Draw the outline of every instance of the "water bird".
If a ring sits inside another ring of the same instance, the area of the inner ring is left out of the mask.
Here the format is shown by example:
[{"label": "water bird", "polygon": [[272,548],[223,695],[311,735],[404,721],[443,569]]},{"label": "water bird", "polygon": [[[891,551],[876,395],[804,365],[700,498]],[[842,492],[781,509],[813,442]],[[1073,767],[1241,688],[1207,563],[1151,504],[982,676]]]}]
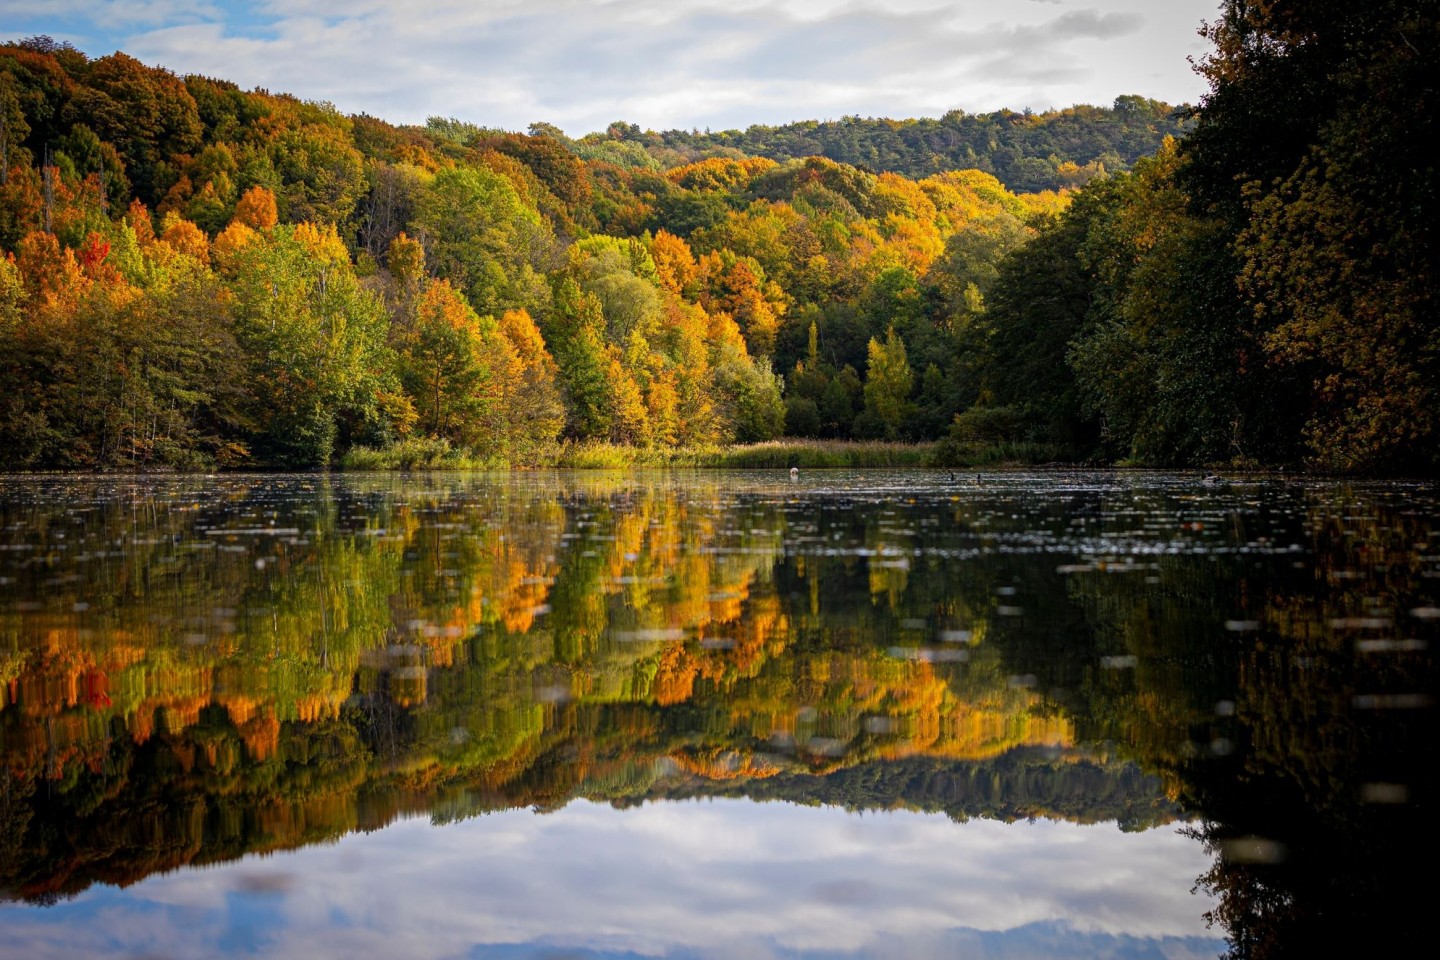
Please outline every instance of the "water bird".
[{"label": "water bird", "polygon": [[789,473],[791,480],[795,480],[798,479],[799,472],[798,467],[791,466]]},{"label": "water bird", "polygon": [[1213,486],[1217,485],[1221,483],[1221,479],[1219,475],[1214,473],[1208,473],[1203,476],[1201,481],[1204,485]]}]

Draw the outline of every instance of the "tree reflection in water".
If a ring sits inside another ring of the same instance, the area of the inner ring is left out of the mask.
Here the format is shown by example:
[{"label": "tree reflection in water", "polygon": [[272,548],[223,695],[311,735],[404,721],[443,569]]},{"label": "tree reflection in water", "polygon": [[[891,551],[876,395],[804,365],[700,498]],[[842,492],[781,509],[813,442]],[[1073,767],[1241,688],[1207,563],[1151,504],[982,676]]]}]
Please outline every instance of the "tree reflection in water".
[{"label": "tree reflection in water", "polygon": [[512,806],[554,810],[580,797],[626,807],[661,798],[724,796],[944,812],[953,818],[1108,820],[1135,831],[1183,818],[1216,859],[1198,886],[1220,897],[1213,914],[1237,956],[1299,955],[1364,933],[1378,949],[1417,945],[1424,885],[1406,881],[1435,787],[1434,646],[1440,614],[1436,490],[1425,486],[1237,482],[1217,491],[1163,475],[1016,475],[964,492],[930,474],[839,474],[796,489],[777,474],[574,474],[0,479],[0,888],[36,904],[162,871],[312,844],[423,811],[440,823]]}]

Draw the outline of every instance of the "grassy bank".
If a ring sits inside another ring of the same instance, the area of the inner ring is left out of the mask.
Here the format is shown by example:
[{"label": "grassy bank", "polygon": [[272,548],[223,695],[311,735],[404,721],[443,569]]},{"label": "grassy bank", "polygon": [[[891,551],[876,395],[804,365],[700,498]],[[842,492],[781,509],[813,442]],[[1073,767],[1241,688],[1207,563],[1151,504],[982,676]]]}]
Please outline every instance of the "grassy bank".
[{"label": "grassy bank", "polygon": [[502,457],[481,455],[469,450],[453,447],[444,439],[424,438],[406,440],[382,448],[356,447],[348,451],[338,464],[339,469],[347,471],[427,470],[460,470],[503,469],[510,466],[509,461]]},{"label": "grassy bank", "polygon": [[599,442],[565,443],[512,460],[502,455],[482,455],[454,447],[442,440],[410,440],[383,448],[355,448],[345,455],[338,468],[350,471],[417,470],[448,470],[530,468],[609,469],[638,468],[716,468],[720,469],[921,467],[930,465],[933,444],[804,440],[784,440],[745,445],[678,448],[643,448]]},{"label": "grassy bank", "polygon": [[879,440],[775,440],[731,446],[688,446],[684,448],[645,448],[600,442],[562,443],[528,451],[522,456],[482,455],[433,439],[408,440],[382,449],[358,448],[351,450],[338,465],[344,471],[474,471],[478,469],[640,469],[644,468],[763,469],[889,468],[956,468],[1032,466],[1071,461],[1068,451],[1046,443],[988,442],[959,442],[949,438],[936,443],[890,443]]},{"label": "grassy bank", "polygon": [[852,468],[996,467],[1036,465],[1063,460],[1058,449],[1046,445],[1009,443],[961,444],[949,440],[936,443],[787,439],[745,445],[679,448],[643,448],[600,442],[567,443],[528,452],[523,457],[511,458],[501,455],[483,455],[453,447],[443,440],[410,440],[381,449],[357,448],[349,452],[338,466],[343,470],[459,470],[551,468],[586,469],[689,468],[727,469]]}]

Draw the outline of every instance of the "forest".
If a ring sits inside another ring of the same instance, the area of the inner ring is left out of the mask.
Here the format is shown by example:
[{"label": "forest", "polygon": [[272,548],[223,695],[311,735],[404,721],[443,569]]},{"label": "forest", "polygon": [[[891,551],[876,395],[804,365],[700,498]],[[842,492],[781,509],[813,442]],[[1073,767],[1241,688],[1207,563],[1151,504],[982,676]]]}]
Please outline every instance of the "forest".
[{"label": "forest", "polygon": [[1437,20],[1433,5],[1387,0],[1360,10],[1338,2],[1253,4],[1228,0],[1206,30],[1214,52],[1196,65],[1210,85],[1199,105],[1175,107],[1131,95],[1105,107],[899,121],[856,118],[723,132],[643,131],[623,121],[577,140],[542,122],[519,134],[441,116],[411,127],[209,77],[177,75],[119,53],[97,58],[41,36],[0,47],[0,469],[307,469],[376,463],[398,450],[405,462],[543,466],[577,443],[665,451],[794,438],[925,443],[933,465],[1007,461],[1236,468],[1288,466],[1346,474],[1428,474],[1440,465],[1433,272],[1437,177],[1426,145],[1434,122]]}]

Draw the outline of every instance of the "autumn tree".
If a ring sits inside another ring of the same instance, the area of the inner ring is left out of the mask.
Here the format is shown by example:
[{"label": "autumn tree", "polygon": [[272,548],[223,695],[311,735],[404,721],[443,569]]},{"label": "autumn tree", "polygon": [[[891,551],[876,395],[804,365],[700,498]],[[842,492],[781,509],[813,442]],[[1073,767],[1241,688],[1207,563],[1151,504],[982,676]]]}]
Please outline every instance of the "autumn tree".
[{"label": "autumn tree", "polygon": [[164,181],[166,164],[171,156],[195,154],[202,143],[203,129],[196,104],[182,80],[166,70],[146,66],[126,54],[120,52],[94,60],[61,114],[71,123],[83,123],[95,131],[103,141],[114,145],[124,160],[125,169],[141,198],[156,203],[171,184]]},{"label": "autumn tree", "polygon": [[499,445],[496,426],[507,392],[515,392],[510,381],[518,374],[515,351],[490,318],[480,318],[446,280],[429,281],[414,305],[414,318],[398,339],[400,379],[414,403],[420,429],[472,449],[494,448]]},{"label": "autumn tree", "polygon": [[386,428],[378,402],[389,365],[386,355],[387,315],[378,297],[361,285],[334,227],[301,224],[290,230],[277,230],[242,250],[235,283],[237,336],[249,360],[256,405],[252,411],[256,452],[268,461],[293,467],[324,466],[340,446],[383,435]]},{"label": "autumn tree", "polygon": [[530,462],[544,452],[559,436],[565,424],[565,409],[558,381],[558,367],[535,322],[526,311],[513,310],[504,312],[499,321],[499,330],[513,349],[519,365],[501,414],[507,425],[507,449],[514,460],[521,463]]},{"label": "autumn tree", "polygon": [[866,420],[869,426],[860,428],[892,440],[904,437],[912,407],[910,396],[914,383],[904,343],[892,326],[887,329],[885,342],[870,339],[864,390]]},{"label": "autumn tree", "polygon": [[1440,398],[1440,370],[1435,353],[1434,232],[1437,210],[1428,146],[1435,121],[1432,80],[1437,18],[1433,8],[1392,0],[1358,9],[1338,2],[1254,4],[1227,1],[1207,31],[1216,51],[1199,65],[1210,86],[1197,111],[1195,131],[1184,140],[1182,181],[1202,210],[1224,219],[1244,261],[1239,273],[1240,290],[1275,366],[1309,381],[1311,401],[1303,437],[1311,460],[1327,468],[1379,472],[1434,469]]}]

